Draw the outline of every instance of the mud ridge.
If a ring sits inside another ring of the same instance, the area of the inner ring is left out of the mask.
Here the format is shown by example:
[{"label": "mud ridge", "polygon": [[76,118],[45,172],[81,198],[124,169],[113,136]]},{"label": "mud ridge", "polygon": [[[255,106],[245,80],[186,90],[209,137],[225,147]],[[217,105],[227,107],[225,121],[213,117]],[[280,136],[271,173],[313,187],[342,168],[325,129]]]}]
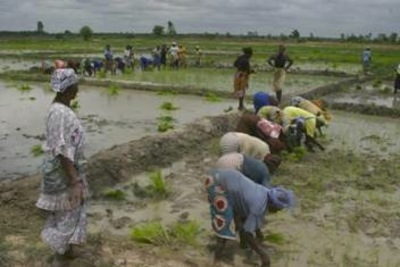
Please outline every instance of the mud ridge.
[{"label": "mud ridge", "polygon": [[380,116],[397,118],[400,117],[400,109],[396,109],[388,107],[383,106],[379,106],[371,104],[365,104],[345,103],[330,103],[329,105],[331,109],[341,110],[351,112],[363,114],[368,115],[375,115]]},{"label": "mud ridge", "polygon": [[221,136],[225,133],[233,130],[232,126],[237,124],[239,117],[239,112],[226,115],[222,115],[214,117],[205,117],[194,122],[187,124],[180,128],[156,135],[143,137],[142,139],[136,140],[101,151],[91,157],[88,162],[87,168],[88,178],[95,198],[104,187],[111,186],[129,179],[132,175],[158,168],[166,167],[175,162],[182,159],[187,155],[201,151],[208,145],[212,139]]}]

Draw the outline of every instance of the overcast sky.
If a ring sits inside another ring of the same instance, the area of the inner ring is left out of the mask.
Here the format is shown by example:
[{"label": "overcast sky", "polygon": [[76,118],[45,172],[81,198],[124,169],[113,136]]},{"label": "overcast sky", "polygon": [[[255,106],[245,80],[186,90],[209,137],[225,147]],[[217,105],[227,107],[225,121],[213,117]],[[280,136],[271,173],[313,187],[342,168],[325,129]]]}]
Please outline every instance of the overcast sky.
[{"label": "overcast sky", "polygon": [[169,20],[173,22],[178,33],[220,33],[245,34],[249,31],[257,31],[260,35],[271,34],[276,35],[281,33],[290,34],[295,28],[299,31],[301,36],[309,36],[312,32],[314,36],[333,37],[340,37],[340,33],[358,35],[371,33],[375,36],[380,33],[389,34],[393,32],[400,33],[400,0],[281,0],[275,1],[259,0],[114,0],[0,0],[0,30],[18,31],[23,30],[36,30],[38,20],[42,21],[46,32],[63,32],[67,30],[77,33],[82,26],[88,25],[96,32],[121,32],[150,33],[155,25],[161,25],[166,27]]}]

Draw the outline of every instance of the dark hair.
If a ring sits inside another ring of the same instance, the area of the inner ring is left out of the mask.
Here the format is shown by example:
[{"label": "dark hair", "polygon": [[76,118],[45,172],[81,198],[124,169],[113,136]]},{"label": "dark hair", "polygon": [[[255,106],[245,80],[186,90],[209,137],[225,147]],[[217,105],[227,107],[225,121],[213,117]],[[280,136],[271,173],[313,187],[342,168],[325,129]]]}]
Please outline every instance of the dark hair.
[{"label": "dark hair", "polygon": [[251,47],[246,47],[242,49],[243,53],[247,55],[252,55],[253,53],[253,51]]}]

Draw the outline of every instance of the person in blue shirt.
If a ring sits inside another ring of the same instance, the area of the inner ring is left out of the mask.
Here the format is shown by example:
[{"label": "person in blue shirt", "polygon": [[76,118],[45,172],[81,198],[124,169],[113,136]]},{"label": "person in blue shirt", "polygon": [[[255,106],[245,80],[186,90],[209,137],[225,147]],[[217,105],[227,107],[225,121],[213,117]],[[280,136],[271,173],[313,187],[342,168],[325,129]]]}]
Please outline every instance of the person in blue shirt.
[{"label": "person in blue shirt", "polygon": [[214,254],[214,262],[219,261],[227,240],[236,240],[236,231],[240,232],[239,233],[241,244],[247,245],[259,255],[261,259],[261,267],[270,267],[270,259],[266,251],[262,248],[261,244],[263,237],[261,230],[264,224],[264,218],[266,214],[276,212],[283,209],[293,207],[295,203],[295,196],[292,192],[281,187],[276,187],[268,188],[262,185],[257,184],[238,171],[233,169],[213,169],[206,178],[205,185],[210,206],[211,224],[214,232],[217,237],[217,245]]}]

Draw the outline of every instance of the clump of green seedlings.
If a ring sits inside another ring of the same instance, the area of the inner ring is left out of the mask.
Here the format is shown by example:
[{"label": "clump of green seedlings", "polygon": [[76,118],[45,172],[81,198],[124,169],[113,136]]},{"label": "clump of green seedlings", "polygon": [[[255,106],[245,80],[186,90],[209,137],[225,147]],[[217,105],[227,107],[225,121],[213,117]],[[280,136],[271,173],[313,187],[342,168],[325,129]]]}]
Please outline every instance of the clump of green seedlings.
[{"label": "clump of green seedlings", "polygon": [[29,97],[29,100],[33,101],[36,100],[36,97]]},{"label": "clump of green seedlings", "polygon": [[362,90],[362,85],[358,84],[357,86],[356,84],[356,90]]},{"label": "clump of green seedlings", "polygon": [[200,231],[200,227],[198,223],[194,221],[188,221],[186,222],[177,222],[172,225],[168,227],[165,226],[159,222],[149,222],[138,225],[132,228],[131,233],[131,239],[139,243],[150,244],[157,246],[183,246],[190,245],[195,246],[197,242],[196,238]]},{"label": "clump of green seedlings", "polygon": [[161,132],[165,132],[171,129],[174,129],[174,123],[177,121],[172,116],[166,115],[164,115],[157,118],[158,124],[158,131]]},{"label": "clump of green seedlings", "polygon": [[134,183],[133,186],[133,192],[135,196],[142,198],[152,198],[158,200],[167,198],[171,193],[170,187],[169,187],[164,178],[162,175],[161,170],[157,170],[149,173],[150,182],[147,186],[143,187],[141,187],[138,183]]},{"label": "clump of green seedlings", "polygon": [[75,111],[78,111],[80,108],[81,107],[78,100],[73,100],[70,105],[71,109]]},{"label": "clump of green seedlings", "polygon": [[150,179],[151,183],[146,187],[146,191],[147,189],[149,195],[155,198],[165,198],[169,196],[170,194],[170,190],[163,176],[162,175],[161,170],[156,170],[158,171],[151,172],[149,176],[150,176]]},{"label": "clump of green seedlings", "polygon": [[206,101],[215,103],[220,102],[222,101],[220,97],[219,97],[214,93],[207,92],[205,95],[205,97]]},{"label": "clump of green seedlings", "polygon": [[265,235],[263,240],[268,241],[268,242],[280,245],[284,243],[285,240],[283,234],[279,233],[272,233]]},{"label": "clump of green seedlings", "polygon": [[119,189],[107,189],[109,190],[105,190],[102,195],[107,199],[109,200],[120,201],[126,200],[126,193],[123,191]]},{"label": "clump of green seedlings", "polygon": [[162,105],[161,103],[160,109],[164,110],[171,111],[179,109],[180,108],[176,106],[171,102],[167,102],[169,101],[165,102]]},{"label": "clump of green seedlings", "polygon": [[32,90],[32,87],[28,84],[25,83],[20,85],[19,84],[18,89],[19,91],[26,92]]},{"label": "clump of green seedlings", "polygon": [[11,257],[9,254],[9,250],[11,249],[11,245],[10,245],[5,242],[0,242],[0,266],[9,266],[8,264]]},{"label": "clump of green seedlings", "polygon": [[31,155],[32,153],[34,157],[38,157],[42,155],[44,152],[42,146],[43,145],[38,145],[40,144],[36,145],[35,145],[31,147]]},{"label": "clump of green seedlings", "polygon": [[121,87],[116,84],[111,84],[107,89],[107,91],[110,96],[114,96],[119,94],[121,90]]}]

